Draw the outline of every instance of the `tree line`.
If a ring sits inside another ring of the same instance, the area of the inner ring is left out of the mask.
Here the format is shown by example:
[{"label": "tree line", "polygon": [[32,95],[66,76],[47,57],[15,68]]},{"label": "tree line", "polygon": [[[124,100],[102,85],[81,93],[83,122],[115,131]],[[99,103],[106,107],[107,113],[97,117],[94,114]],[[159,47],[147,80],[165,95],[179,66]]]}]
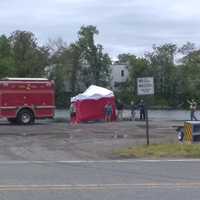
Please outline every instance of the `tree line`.
[{"label": "tree line", "polygon": [[[0,35],[0,78],[7,77],[47,77],[55,81],[56,89],[56,103],[58,107],[65,107],[69,102],[71,96],[75,95],[92,84],[94,84],[105,87],[110,87],[111,75],[111,67],[112,62],[110,56],[103,51],[103,45],[95,43],[95,36],[100,33],[95,26],[90,25],[81,27],[77,34],[77,40],[69,45],[61,39],[51,40],[45,45],[41,45],[38,40],[32,32],[18,30],[12,33],[8,36],[4,35]],[[198,89],[200,85],[200,49],[196,48],[195,44],[189,42],[180,47],[175,44],[169,43],[157,46],[153,45],[152,50],[145,53],[143,57],[138,57],[130,53],[127,53],[118,55],[118,60],[114,63],[126,65],[129,71],[129,76],[127,81],[121,85],[116,93],[117,98],[120,98],[124,103],[129,104],[132,100],[137,101],[139,97],[137,97],[136,77],[154,76],[155,85],[155,95],[147,99],[152,105],[176,107],[183,108],[186,104],[186,100],[193,98],[200,101],[200,92]]]},{"label": "tree line", "polygon": [[159,46],[153,45],[152,51],[148,52],[142,57],[139,58],[134,55],[130,54],[122,54],[118,56],[119,60],[118,63],[127,63],[129,71],[129,78],[127,82],[121,87],[119,94],[127,103],[131,101],[131,99],[138,99],[137,94],[136,77],[145,77],[149,76],[154,77],[155,89],[155,95],[146,99],[149,103],[159,107],[183,108],[187,106],[187,99],[196,99],[199,103],[200,97],[200,93],[199,89],[200,83],[200,49],[196,48],[194,43],[188,42],[179,48],[176,44],[169,43]]}]

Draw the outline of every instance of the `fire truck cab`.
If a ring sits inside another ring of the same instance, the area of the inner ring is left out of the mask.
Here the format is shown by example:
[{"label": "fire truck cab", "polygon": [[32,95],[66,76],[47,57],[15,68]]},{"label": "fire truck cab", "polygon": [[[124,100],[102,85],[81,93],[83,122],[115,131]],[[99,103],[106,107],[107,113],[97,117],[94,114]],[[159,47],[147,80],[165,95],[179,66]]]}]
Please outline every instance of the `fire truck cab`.
[{"label": "fire truck cab", "polygon": [[55,106],[55,101],[54,82],[46,79],[40,78],[5,78],[0,81],[0,118],[6,118],[12,123],[22,124],[24,125],[33,123],[36,119],[53,118],[54,114]]}]

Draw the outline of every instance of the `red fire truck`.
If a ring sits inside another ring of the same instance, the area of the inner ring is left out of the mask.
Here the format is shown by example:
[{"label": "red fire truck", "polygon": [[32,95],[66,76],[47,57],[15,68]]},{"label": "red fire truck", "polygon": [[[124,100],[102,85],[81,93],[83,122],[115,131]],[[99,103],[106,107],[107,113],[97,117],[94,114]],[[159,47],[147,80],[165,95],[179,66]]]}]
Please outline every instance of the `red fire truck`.
[{"label": "red fire truck", "polygon": [[6,118],[12,123],[24,124],[24,125],[33,123],[35,119],[49,118],[53,118],[54,114],[55,107],[54,90],[54,82],[46,79],[38,78],[7,78],[0,80],[0,118]]}]

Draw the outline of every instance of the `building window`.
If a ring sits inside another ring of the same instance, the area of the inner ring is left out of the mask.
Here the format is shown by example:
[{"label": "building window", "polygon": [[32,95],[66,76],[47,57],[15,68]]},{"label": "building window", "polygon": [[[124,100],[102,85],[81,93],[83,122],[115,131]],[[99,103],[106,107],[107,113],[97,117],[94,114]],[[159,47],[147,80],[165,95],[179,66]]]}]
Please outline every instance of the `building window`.
[{"label": "building window", "polygon": [[124,77],[124,70],[121,70],[121,77]]}]

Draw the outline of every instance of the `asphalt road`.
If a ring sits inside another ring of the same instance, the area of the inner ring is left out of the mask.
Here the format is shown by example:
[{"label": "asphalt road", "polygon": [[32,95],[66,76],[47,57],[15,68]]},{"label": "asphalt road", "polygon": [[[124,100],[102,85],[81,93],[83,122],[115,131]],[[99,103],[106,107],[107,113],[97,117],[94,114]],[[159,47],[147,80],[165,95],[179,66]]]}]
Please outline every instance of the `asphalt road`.
[{"label": "asphalt road", "polygon": [[40,161],[36,162],[32,161],[0,161],[0,200],[28,200],[32,199],[55,200],[65,199],[76,200],[103,200],[101,199],[115,200],[146,199],[151,200],[160,199],[164,200],[173,199],[181,200],[188,199],[199,199],[200,195],[200,180],[199,176],[200,160],[180,161],[158,161],[131,160],[127,161],[70,161],[67,162],[63,161],[58,162],[44,161]]}]

